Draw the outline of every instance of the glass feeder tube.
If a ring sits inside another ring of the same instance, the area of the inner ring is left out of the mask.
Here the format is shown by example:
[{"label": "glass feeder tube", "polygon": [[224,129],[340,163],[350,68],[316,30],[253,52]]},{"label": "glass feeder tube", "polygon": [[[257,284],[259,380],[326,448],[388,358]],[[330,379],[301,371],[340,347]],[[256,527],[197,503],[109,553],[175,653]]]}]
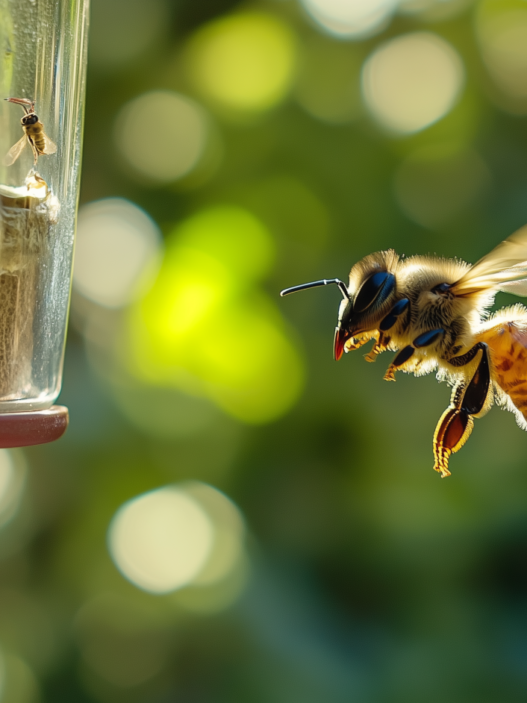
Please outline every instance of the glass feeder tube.
[{"label": "glass feeder tube", "polygon": [[45,411],[52,406],[60,391],[66,328],[70,294],[75,225],[78,197],[86,66],[88,0],[0,0],[0,423],[3,414]]}]

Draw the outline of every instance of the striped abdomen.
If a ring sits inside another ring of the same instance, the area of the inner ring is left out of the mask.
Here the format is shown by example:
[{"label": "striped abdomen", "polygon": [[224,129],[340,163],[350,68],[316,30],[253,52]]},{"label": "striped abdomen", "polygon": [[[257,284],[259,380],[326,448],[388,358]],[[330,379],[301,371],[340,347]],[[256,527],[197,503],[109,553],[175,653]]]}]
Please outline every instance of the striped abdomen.
[{"label": "striped abdomen", "polygon": [[495,375],[495,380],[501,388],[511,399],[513,403],[527,421],[527,309],[523,313],[515,306],[514,313],[508,321],[504,321],[490,328],[478,335],[478,341],[486,342],[490,346]]},{"label": "striped abdomen", "polygon": [[44,154],[46,151],[46,140],[44,131],[42,123],[36,122],[35,124],[27,125],[24,127],[27,134],[34,143],[37,150],[40,154]]}]

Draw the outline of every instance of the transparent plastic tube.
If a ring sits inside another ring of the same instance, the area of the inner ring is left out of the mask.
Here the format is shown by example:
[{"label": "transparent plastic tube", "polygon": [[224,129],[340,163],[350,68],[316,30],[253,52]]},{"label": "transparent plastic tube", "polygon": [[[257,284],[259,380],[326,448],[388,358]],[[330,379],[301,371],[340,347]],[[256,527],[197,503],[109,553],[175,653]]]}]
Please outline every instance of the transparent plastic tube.
[{"label": "transparent plastic tube", "polygon": [[[45,409],[52,405],[60,391],[64,345],[70,293],[75,223],[77,207],[85,84],[88,0],[0,0],[0,413]],[[29,115],[25,129],[20,119]]]}]

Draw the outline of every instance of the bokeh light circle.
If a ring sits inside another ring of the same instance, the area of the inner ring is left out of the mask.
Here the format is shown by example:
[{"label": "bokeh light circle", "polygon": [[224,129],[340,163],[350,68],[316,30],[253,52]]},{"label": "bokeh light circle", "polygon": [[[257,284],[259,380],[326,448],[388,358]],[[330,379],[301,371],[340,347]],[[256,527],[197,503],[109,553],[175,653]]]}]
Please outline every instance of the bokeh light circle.
[{"label": "bokeh light circle", "polygon": [[244,521],[238,507],[223,493],[209,485],[195,481],[185,485],[186,493],[198,501],[207,512],[214,525],[214,544],[208,559],[203,568],[194,580],[194,584],[202,586],[213,584],[227,577],[239,563],[243,556],[243,544],[245,529]]},{"label": "bokeh light circle", "polygon": [[456,103],[464,83],[464,70],[462,61],[451,45],[435,34],[427,32],[417,32],[397,37],[381,45],[366,61],[362,73],[362,89],[366,104],[379,123],[387,129],[399,133],[411,133],[424,129],[446,115]]},{"label": "bokeh light circle", "polygon": [[200,504],[190,496],[174,487],[164,487],[139,496],[125,503],[118,511],[111,522],[108,535],[109,550],[114,562],[125,577],[140,588],[153,593],[167,593],[187,585],[201,571],[209,556],[213,543],[214,531],[212,522]]},{"label": "bokeh light circle", "polygon": [[339,36],[358,38],[364,38],[380,31],[385,27],[397,4],[397,0],[302,0],[302,4],[310,15],[323,29],[332,34]]},{"label": "bokeh light circle", "polygon": [[238,14],[216,20],[202,28],[191,38],[187,52],[187,63],[190,76],[197,89],[208,99],[224,107],[238,111],[258,112],[272,107],[284,98],[290,88],[296,65],[296,40],[290,28],[278,18],[268,14],[253,12]]},{"label": "bokeh light circle", "polygon": [[121,198],[110,198],[85,205],[79,210],[73,284],[76,291],[99,305],[112,308],[117,308],[127,304],[137,297],[143,290],[146,277],[151,277],[155,272],[159,263],[162,239],[159,229],[152,219],[141,209],[132,203]]},{"label": "bokeh light circle", "polygon": [[155,182],[169,182],[178,180],[190,173],[199,163],[206,149],[209,129],[208,118],[202,107],[186,96],[170,91],[153,91],[141,95],[126,104],[118,114],[114,127],[115,140],[119,150],[128,164],[141,176]]}]

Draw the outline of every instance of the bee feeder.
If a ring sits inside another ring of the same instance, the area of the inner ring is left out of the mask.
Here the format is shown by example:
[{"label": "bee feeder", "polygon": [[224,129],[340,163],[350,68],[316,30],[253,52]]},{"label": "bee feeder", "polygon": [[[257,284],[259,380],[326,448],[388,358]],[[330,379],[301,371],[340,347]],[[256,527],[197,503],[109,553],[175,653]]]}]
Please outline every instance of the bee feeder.
[{"label": "bee feeder", "polygon": [[75,222],[78,198],[83,107],[85,83],[88,0],[41,0],[22,4],[17,0],[0,0],[0,44],[4,56],[0,71],[0,448],[27,446],[54,441],[64,434],[68,424],[68,409],[54,404],[60,392],[71,283]]}]

